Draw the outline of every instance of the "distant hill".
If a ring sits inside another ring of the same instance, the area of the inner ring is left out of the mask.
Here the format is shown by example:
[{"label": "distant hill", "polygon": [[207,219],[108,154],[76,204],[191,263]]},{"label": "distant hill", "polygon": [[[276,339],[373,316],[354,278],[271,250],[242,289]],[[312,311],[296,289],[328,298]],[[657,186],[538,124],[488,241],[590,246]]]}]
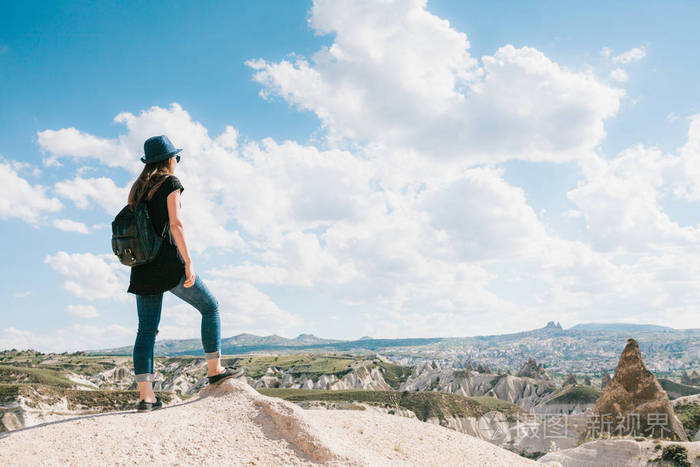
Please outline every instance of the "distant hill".
[{"label": "distant hill", "polygon": [[676,332],[676,329],[664,326],[649,324],[621,323],[586,323],[573,326],[566,331],[602,332]]},{"label": "distant hill", "polygon": [[[565,330],[559,322],[549,321],[544,327],[520,332],[486,336],[382,339],[367,336],[354,340],[338,340],[321,338],[310,334],[301,334],[293,339],[277,335],[261,336],[246,333],[222,339],[221,352],[226,355],[244,354],[254,352],[267,352],[279,354],[304,352],[339,353],[380,353],[408,365],[427,359],[442,361],[457,368],[467,368],[469,362],[487,364],[492,368],[518,370],[530,358],[537,359],[551,374],[586,373],[593,375],[615,368],[624,339],[635,337],[651,371],[665,373],[670,371],[700,369],[700,329],[675,329],[659,325],[624,323],[582,323]],[[154,351],[156,356],[202,355],[201,339],[157,340]],[[132,355],[132,346],[84,351],[92,355]]]},{"label": "distant hill", "polygon": [[[439,342],[442,338],[375,339],[367,338],[351,341],[336,340],[319,338],[311,334],[301,334],[295,338],[291,339],[276,335],[266,336],[258,336],[251,334],[241,334],[221,340],[221,354],[238,354],[259,351],[288,351],[311,350],[347,351],[356,350],[374,351],[390,347],[419,346]],[[154,355],[165,356],[171,356],[202,353],[201,340],[195,337],[194,339],[171,340],[156,341],[154,351]],[[89,355],[132,355],[133,345],[116,348],[85,351]]]},{"label": "distant hill", "polygon": [[548,337],[565,335],[566,333],[559,322],[549,321],[545,327],[526,331],[497,335],[493,335],[475,336],[474,339],[478,340],[494,342],[505,341],[511,341],[534,337]]}]

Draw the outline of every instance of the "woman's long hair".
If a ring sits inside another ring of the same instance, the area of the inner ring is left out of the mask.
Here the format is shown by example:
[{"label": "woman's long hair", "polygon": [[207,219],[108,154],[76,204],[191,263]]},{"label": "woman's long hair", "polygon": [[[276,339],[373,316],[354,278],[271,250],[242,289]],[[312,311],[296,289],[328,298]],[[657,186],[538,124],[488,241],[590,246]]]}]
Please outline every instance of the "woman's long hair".
[{"label": "woman's long hair", "polygon": [[139,176],[133,183],[128,196],[128,205],[135,206],[145,198],[149,201],[170,173],[169,170],[169,159],[164,160],[145,164],[144,168]]}]

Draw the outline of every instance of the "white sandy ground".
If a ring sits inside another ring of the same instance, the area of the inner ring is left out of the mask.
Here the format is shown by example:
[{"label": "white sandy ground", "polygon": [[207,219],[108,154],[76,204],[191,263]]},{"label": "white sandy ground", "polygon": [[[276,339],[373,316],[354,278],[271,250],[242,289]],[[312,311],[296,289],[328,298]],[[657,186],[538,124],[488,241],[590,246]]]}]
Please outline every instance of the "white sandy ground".
[{"label": "white sandy ground", "polygon": [[408,418],[371,412],[336,410],[304,410],[292,403],[261,395],[241,380],[230,379],[213,388],[205,388],[197,399],[174,405],[149,413],[123,412],[81,417],[32,427],[5,434],[0,439],[0,465],[165,465],[174,466],[197,465],[371,465],[500,466],[498,467],[541,465],[484,441],[449,429]]}]

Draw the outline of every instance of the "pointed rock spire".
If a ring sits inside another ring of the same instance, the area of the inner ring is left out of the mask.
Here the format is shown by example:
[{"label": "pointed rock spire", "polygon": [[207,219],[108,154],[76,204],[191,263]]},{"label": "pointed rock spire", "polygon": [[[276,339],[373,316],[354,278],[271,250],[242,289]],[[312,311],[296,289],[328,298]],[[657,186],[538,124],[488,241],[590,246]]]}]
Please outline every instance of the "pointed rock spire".
[{"label": "pointed rock spire", "polygon": [[682,425],[676,417],[668,396],[655,377],[644,364],[639,346],[635,340],[630,338],[620,356],[614,376],[595,405],[594,410],[595,416],[589,425],[589,433],[595,436],[603,432],[615,435],[628,435],[684,441],[688,439]]},{"label": "pointed rock spire", "polygon": [[550,374],[546,371],[541,363],[539,365],[533,358],[529,358],[523,365],[519,372],[518,371],[517,376],[522,377],[528,377],[536,379],[547,380],[551,380],[552,378]]},{"label": "pointed rock spire", "polygon": [[572,385],[576,385],[577,383],[577,381],[573,373],[569,373],[565,381],[564,380],[564,385],[570,384]]}]

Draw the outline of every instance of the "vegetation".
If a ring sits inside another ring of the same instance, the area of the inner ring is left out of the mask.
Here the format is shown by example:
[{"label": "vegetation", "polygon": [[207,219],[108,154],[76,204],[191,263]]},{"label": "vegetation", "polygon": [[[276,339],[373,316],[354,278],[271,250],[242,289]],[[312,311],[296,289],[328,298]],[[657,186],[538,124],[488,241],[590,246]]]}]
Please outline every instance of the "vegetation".
[{"label": "vegetation", "polygon": [[671,444],[663,447],[661,459],[667,461],[673,462],[673,465],[680,467],[690,467],[691,465],[688,459],[688,454],[687,450],[684,446],[676,444]]},{"label": "vegetation", "polygon": [[34,368],[22,367],[11,365],[0,365],[0,383],[35,383],[67,388],[74,387],[76,384],[63,376],[61,373],[55,370],[43,368]]},{"label": "vegetation", "polygon": [[352,356],[340,355],[312,355],[299,354],[295,355],[267,356],[254,355],[233,359],[232,363],[239,365],[245,368],[247,377],[258,378],[264,375],[268,368],[276,368],[282,371],[288,371],[294,375],[307,375],[313,378],[318,377],[324,374],[334,374],[340,378],[351,370],[351,365],[355,360]]},{"label": "vegetation", "polygon": [[668,394],[670,399],[674,399],[679,397],[697,394],[700,393],[700,389],[699,387],[687,385],[675,382],[671,380],[663,378],[658,379],[658,380],[662,387]]},{"label": "vegetation", "polygon": [[521,408],[512,403],[498,399],[485,396],[479,397],[466,397],[447,393],[431,392],[340,390],[273,389],[269,388],[260,388],[259,392],[267,396],[278,397],[294,402],[305,401],[337,401],[365,403],[388,408],[401,408],[413,411],[420,420],[425,421],[430,418],[437,418],[442,421],[449,417],[479,417],[491,411],[495,410],[504,414],[508,420],[515,421],[516,417],[524,412]]},{"label": "vegetation", "polygon": [[691,402],[684,404],[679,404],[674,407],[675,413],[683,425],[686,432],[691,439],[700,429],[700,403],[696,402]]},{"label": "vegetation", "polygon": [[599,398],[602,393],[602,391],[591,386],[583,385],[577,385],[573,386],[567,386],[555,392],[546,402],[546,404],[559,404],[580,403],[584,404],[593,403]]},{"label": "vegetation", "polygon": [[[41,404],[55,404],[65,398],[68,410],[99,412],[107,412],[123,410],[132,410],[139,399],[139,392],[135,390],[97,390],[89,391],[66,388],[42,384],[0,384],[0,403],[5,403],[16,400],[20,395],[31,401],[26,404],[32,407],[37,407]],[[174,398],[171,392],[154,391],[166,404]]]},{"label": "vegetation", "polygon": [[[269,356],[255,355],[243,356],[232,359],[230,363],[242,366],[246,369],[246,375],[252,378],[258,378],[264,375],[269,367],[296,376],[307,376],[314,380],[323,375],[334,375],[340,379],[354,369],[352,365],[358,361],[358,357],[347,354],[296,354],[294,355],[273,355]],[[381,361],[375,360],[370,363],[369,368],[376,367],[380,369],[386,382],[396,390],[410,375],[410,368]]]},{"label": "vegetation", "polygon": [[377,364],[383,371],[383,378],[392,389],[399,389],[400,385],[406,381],[411,373],[411,368],[381,361]]}]

